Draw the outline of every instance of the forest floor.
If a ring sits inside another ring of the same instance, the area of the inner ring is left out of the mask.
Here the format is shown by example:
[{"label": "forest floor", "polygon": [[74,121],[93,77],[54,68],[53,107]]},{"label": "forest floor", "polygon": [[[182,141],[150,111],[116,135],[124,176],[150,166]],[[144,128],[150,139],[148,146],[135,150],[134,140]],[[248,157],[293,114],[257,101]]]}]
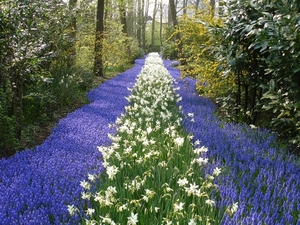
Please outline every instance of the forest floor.
[{"label": "forest floor", "polygon": [[[27,134],[21,136],[22,137],[19,144],[19,148],[15,150],[5,149],[1,149],[0,154],[0,158],[8,158],[12,156],[16,153],[24,150],[33,148],[42,144],[45,140],[51,133],[52,130],[59,121],[61,119],[65,117],[70,113],[88,103],[88,99],[84,96],[80,99],[76,99],[73,103],[66,106],[57,110],[52,114],[56,114],[52,118],[48,118],[46,122],[38,122],[34,124],[30,124],[30,130],[23,132]],[[93,81],[92,88],[96,88],[97,87],[106,81],[114,77],[117,73],[112,73],[110,72],[103,77],[99,77],[95,76]]]}]

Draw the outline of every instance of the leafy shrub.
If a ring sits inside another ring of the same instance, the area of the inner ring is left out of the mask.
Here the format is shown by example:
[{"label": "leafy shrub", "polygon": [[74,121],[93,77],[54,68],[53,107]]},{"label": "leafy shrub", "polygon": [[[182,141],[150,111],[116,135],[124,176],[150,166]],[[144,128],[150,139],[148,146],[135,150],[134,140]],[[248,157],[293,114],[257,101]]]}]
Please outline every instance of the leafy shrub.
[{"label": "leafy shrub", "polygon": [[[36,115],[47,107],[45,103],[48,99],[48,93],[43,91],[41,87],[43,80],[47,79],[48,73],[52,63],[56,60],[61,64],[67,63],[68,59],[65,53],[71,44],[66,34],[70,19],[67,11],[62,1],[13,1],[9,0],[0,2],[0,6],[1,10],[0,17],[1,24],[0,29],[0,46],[1,54],[0,59],[1,65],[0,74],[0,87],[3,94],[8,98],[5,105],[2,105],[5,118],[12,123],[12,119],[15,122],[9,126],[14,127],[14,139],[21,139],[23,129],[27,122],[37,119]],[[1,128],[6,129],[4,124]]]},{"label": "leafy shrub", "polygon": [[18,141],[16,137],[15,136],[15,121],[14,116],[9,114],[8,109],[9,109],[6,105],[7,103],[5,94],[7,94],[8,93],[3,93],[2,89],[0,89],[0,100],[1,98],[0,107],[0,124],[1,130],[4,132],[0,132],[0,157],[10,155],[9,151],[12,147],[14,149],[19,146],[18,145]]},{"label": "leafy shrub", "polygon": [[175,41],[173,44],[173,42],[171,43],[165,43],[163,46],[162,54],[164,58],[169,59],[176,59],[178,55],[177,47],[176,46]]},{"label": "leafy shrub", "polygon": [[198,10],[193,17],[184,16],[181,21],[180,30],[185,53],[186,61],[187,65],[182,68],[181,69],[184,76],[191,76],[197,78],[197,89],[199,93],[215,99],[222,96],[227,96],[228,92],[228,87],[234,87],[234,83],[233,79],[223,79],[222,73],[219,69],[222,62],[215,57],[214,47],[219,45],[220,41],[220,35],[218,32],[222,26],[222,22],[220,19],[212,17],[210,10]]},{"label": "leafy shrub", "polygon": [[232,0],[226,3],[226,7],[228,14],[225,20],[223,29],[221,29],[222,39],[219,50],[219,56],[225,64],[224,71],[224,77],[231,77],[235,83],[235,89],[232,93],[230,98],[235,99],[234,105],[226,100],[227,98],[220,99],[225,110],[229,112],[234,108],[236,109],[234,117],[245,122],[267,126],[277,131],[282,139],[289,139],[289,142],[294,144],[299,147],[299,115],[298,111],[300,96],[300,66],[299,55],[300,47],[299,24],[300,18],[296,1],[290,1],[288,5],[283,1],[276,2],[262,1],[238,1]]},{"label": "leafy shrub", "polygon": [[167,59],[173,59],[171,60],[178,59],[178,54],[179,54],[176,43],[175,44],[174,30],[173,26],[170,26],[165,28],[164,35],[166,38],[167,39],[165,43],[163,43],[162,50],[162,56]]}]

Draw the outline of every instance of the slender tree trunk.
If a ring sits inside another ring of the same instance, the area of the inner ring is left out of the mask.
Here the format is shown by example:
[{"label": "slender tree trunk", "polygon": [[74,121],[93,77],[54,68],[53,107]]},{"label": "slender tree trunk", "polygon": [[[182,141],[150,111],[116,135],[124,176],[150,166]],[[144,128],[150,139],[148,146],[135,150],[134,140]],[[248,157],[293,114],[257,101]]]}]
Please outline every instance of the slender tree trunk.
[{"label": "slender tree trunk", "polygon": [[134,1],[127,1],[128,5],[127,8],[126,12],[127,10],[127,16],[126,20],[127,26],[127,36],[132,37],[133,37],[135,33],[134,26],[135,22],[136,24],[135,8],[133,2]]},{"label": "slender tree trunk", "polygon": [[103,42],[104,22],[104,0],[98,0],[97,7],[97,13],[96,30],[95,49],[95,54],[94,69],[94,73],[96,76],[100,76],[103,77],[103,61],[102,57],[103,51],[102,52],[103,46]]},{"label": "slender tree trunk", "polygon": [[169,3],[168,16],[168,26],[171,26],[173,22],[172,19],[171,8]]},{"label": "slender tree trunk", "polygon": [[106,25],[106,21],[110,20],[109,19],[108,11],[109,5],[110,0],[109,2],[109,0],[105,0],[105,5],[104,9],[105,7],[104,16],[104,28]]},{"label": "slender tree trunk", "polygon": [[183,14],[186,15],[187,13],[187,0],[183,0]]},{"label": "slender tree trunk", "polygon": [[155,34],[155,20],[156,14],[157,8],[156,10],[157,6],[157,0],[155,0],[154,4],[153,15],[152,22],[152,26],[151,41],[151,49],[153,53],[155,51],[154,47],[156,46],[154,46],[155,42],[154,44]]},{"label": "slender tree trunk", "polygon": [[121,0],[119,4],[120,17],[122,26],[122,32],[125,34],[127,34],[127,22],[126,15],[125,4],[124,0]]},{"label": "slender tree trunk", "polygon": [[162,28],[163,24],[163,20],[162,22],[163,18],[163,9],[162,0],[160,2],[160,30],[159,34],[160,38],[160,51],[162,51],[162,30],[163,26]]},{"label": "slender tree trunk", "polygon": [[200,0],[196,0],[196,1],[195,5],[196,3],[195,7],[197,11],[199,8],[199,6]]},{"label": "slender tree trunk", "polygon": [[142,24],[143,10],[141,2],[141,0],[138,0],[138,13],[137,11],[138,16],[137,14],[138,20],[137,35],[138,44],[140,48],[142,45],[142,35],[141,37],[142,29]]},{"label": "slender tree trunk", "polygon": [[148,12],[149,4],[149,0],[146,0],[146,2],[145,4],[145,0],[142,0],[142,4],[143,12],[145,8],[145,12],[143,18],[143,23],[142,34],[142,38],[143,50],[146,51],[146,26],[148,18]]},{"label": "slender tree trunk", "polygon": [[70,34],[69,35],[72,41],[72,45],[70,48],[70,53],[68,61],[68,67],[71,67],[75,65],[76,63],[76,35],[77,25],[76,16],[74,15],[74,11],[76,7],[77,3],[77,0],[69,0],[69,9],[72,13],[71,30]]},{"label": "slender tree trunk", "polygon": [[212,11],[211,10],[212,16],[213,18],[215,15],[215,9],[216,5],[215,7],[216,1],[214,0],[210,0],[211,9]]},{"label": "slender tree trunk", "polygon": [[[121,0],[119,4],[119,8],[121,21],[122,27],[122,31],[125,36],[128,37],[127,20],[126,15],[125,4],[124,0]],[[127,40],[126,42],[125,40],[126,50],[127,48],[127,53],[129,56],[130,58],[131,52],[130,47]]]},{"label": "slender tree trunk", "polygon": [[182,65],[185,65],[186,63],[184,54],[183,50],[183,46],[181,41],[181,37],[178,24],[177,17],[176,9],[175,5],[174,0],[169,0],[170,9],[173,23],[174,31],[176,34],[175,36],[179,52],[179,59]]}]

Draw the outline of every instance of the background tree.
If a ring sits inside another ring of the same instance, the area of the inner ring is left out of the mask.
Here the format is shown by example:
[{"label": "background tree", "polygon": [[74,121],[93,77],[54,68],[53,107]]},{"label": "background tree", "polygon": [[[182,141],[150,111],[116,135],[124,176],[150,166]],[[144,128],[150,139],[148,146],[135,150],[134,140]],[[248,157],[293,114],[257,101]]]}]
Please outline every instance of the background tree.
[{"label": "background tree", "polygon": [[69,8],[70,12],[74,12],[72,14],[71,26],[70,31],[70,37],[72,42],[72,46],[70,48],[70,54],[69,59],[68,66],[74,66],[76,63],[76,37],[77,29],[76,14],[77,0],[69,0]]},{"label": "background tree", "polygon": [[151,40],[151,51],[154,52],[155,50],[154,42],[155,36],[154,37],[155,29],[156,19],[155,21],[157,10],[157,0],[155,0],[153,8],[152,25]]},{"label": "background tree", "polygon": [[163,4],[162,0],[161,0],[159,4],[160,14],[160,28],[159,32],[160,46],[160,51],[162,51],[163,41],[162,37],[163,25]]},{"label": "background tree", "polygon": [[181,62],[181,64],[185,65],[185,59],[182,42],[181,41],[181,35],[179,30],[179,26],[177,18],[177,14],[174,0],[169,0],[169,4],[170,10],[173,26],[175,33],[175,38],[178,49],[179,54],[179,58]]},{"label": "background tree", "polygon": [[137,17],[138,17],[137,22],[137,38],[139,46],[140,47],[142,47],[142,27],[143,19],[143,15],[142,0],[138,0],[137,9],[137,14],[138,12]]},{"label": "background tree", "polygon": [[96,25],[96,29],[95,48],[95,57],[94,72],[96,76],[100,76],[103,77],[103,61],[102,57],[103,51],[103,42],[104,22],[104,0],[98,0],[97,5],[97,10]]},{"label": "background tree", "polygon": [[143,23],[142,32],[142,43],[143,49],[145,52],[146,46],[146,27],[148,19],[149,2],[149,0],[146,0],[146,3],[145,0],[142,0],[142,5],[143,11],[145,11],[145,13],[144,13],[142,19],[143,17],[143,21],[142,25]]}]

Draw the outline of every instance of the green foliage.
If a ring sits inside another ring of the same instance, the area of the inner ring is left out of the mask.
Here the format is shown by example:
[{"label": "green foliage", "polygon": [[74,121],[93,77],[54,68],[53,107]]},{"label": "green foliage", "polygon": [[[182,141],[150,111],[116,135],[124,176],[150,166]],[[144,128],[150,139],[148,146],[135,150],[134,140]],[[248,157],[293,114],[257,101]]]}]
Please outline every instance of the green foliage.
[{"label": "green foliage", "polygon": [[214,46],[218,46],[221,41],[218,33],[210,32],[210,29],[222,27],[222,21],[219,19],[211,16],[210,10],[198,10],[193,17],[186,16],[182,18],[180,29],[181,37],[185,53],[185,57],[186,65],[182,67],[182,74],[186,76],[194,76],[197,80],[197,88],[198,92],[214,99],[221,96],[227,96],[229,86],[234,86],[234,83],[232,79],[222,79],[222,74],[218,69],[221,63],[218,59],[214,57]]},{"label": "green foliage", "polygon": [[[104,74],[122,71],[130,65],[134,60],[142,55],[142,52],[138,45],[137,41],[134,39],[125,35],[122,31],[122,26],[119,21],[111,20],[107,20],[105,26],[105,31],[103,37],[103,58]],[[81,28],[82,32],[78,34],[77,51],[77,65],[82,67],[86,67],[91,71],[93,67],[94,54],[95,40],[95,34],[93,29],[90,29],[90,24],[85,23],[85,20],[82,18],[78,20],[81,21],[80,30]],[[86,16],[85,14],[81,16]]]},{"label": "green foliage", "polygon": [[[11,99],[10,96],[12,94],[7,91],[6,92],[2,89],[0,89],[0,100],[1,98],[0,107],[0,126],[2,131],[6,131],[0,133],[0,155],[6,155],[8,150],[11,146],[16,147],[18,146],[18,141],[15,137],[14,133],[15,129],[15,121],[13,116],[9,116],[10,104]],[[8,83],[7,85],[4,86],[8,86]]]},{"label": "green foliage", "polygon": [[47,120],[47,118],[51,115],[50,110],[54,108],[53,107],[55,104],[55,99],[52,93],[51,94],[50,86],[52,83],[52,79],[41,76],[37,76],[32,79],[30,84],[26,84],[28,85],[28,92],[27,90],[25,95],[24,93],[23,100],[23,115],[24,119],[23,120],[24,124],[36,123],[35,122],[36,120],[40,121],[41,120]]},{"label": "green foliage", "polygon": [[262,98],[263,99],[267,100],[267,104],[263,104],[263,109],[270,112],[274,115],[278,116],[271,118],[271,125],[276,129],[281,131],[280,134],[281,137],[289,141],[289,143],[300,149],[300,110],[299,112],[300,105],[300,101],[294,98],[294,96],[290,96],[292,91],[287,91],[283,93],[281,92],[285,89],[278,89],[272,88],[274,81],[270,80],[271,86],[269,91],[265,92]]},{"label": "green foliage", "polygon": [[162,53],[164,58],[169,59],[176,59],[178,55],[177,47],[176,46],[175,42],[170,42],[172,43],[166,43],[163,45],[163,49]]},{"label": "green foliage", "polygon": [[9,0],[0,2],[0,19],[1,23],[0,30],[0,47],[1,53],[0,60],[1,64],[0,71],[0,91],[5,101],[1,102],[1,130],[7,130],[7,132],[0,134],[0,139],[8,155],[13,153],[20,146],[18,144],[30,129],[26,129],[33,123],[37,123],[43,121],[48,118],[55,102],[55,96],[51,90],[52,75],[50,71],[56,67],[65,66],[70,64],[69,50],[73,44],[73,40],[69,36],[69,29],[74,13],[73,11],[69,12],[67,7],[61,0],[53,1],[15,1]]},{"label": "green foliage", "polygon": [[200,94],[204,94],[214,99],[220,107],[221,115],[230,120],[263,126],[270,128],[277,132],[282,139],[299,148],[300,144],[300,116],[299,112],[300,98],[300,32],[299,28],[300,20],[299,10],[296,1],[288,1],[282,0],[277,2],[244,0],[231,0],[221,4],[219,12],[222,16],[221,20],[211,17],[209,10],[196,12],[193,17],[182,17],[180,25],[180,31],[187,65],[180,68],[185,75],[196,77],[198,81],[197,88]]},{"label": "green foliage", "polygon": [[166,40],[164,44],[163,42],[162,54],[164,58],[171,59],[178,59],[179,52],[178,51],[177,46],[175,42],[175,37],[174,37],[175,32],[173,26],[169,26],[167,27],[166,27],[164,32],[164,36]]},{"label": "green foliage", "polygon": [[[288,139],[290,143],[300,146],[299,137],[300,134],[299,123],[300,79],[300,60],[299,56],[300,44],[299,26],[300,18],[299,11],[296,1],[278,1],[275,3],[267,1],[252,1],[246,0],[240,1],[232,0],[227,2],[226,9],[228,15],[225,19],[224,26],[221,30],[222,38],[222,42],[217,50],[219,53],[218,57],[224,63],[222,69],[224,78],[233,79],[235,83],[234,88],[230,87],[231,91],[230,96],[222,97],[218,99],[224,110],[233,119],[249,123],[267,126],[272,128],[277,131],[282,139]],[[229,113],[235,109],[235,114]]]},{"label": "green foliage", "polygon": [[155,21],[154,32],[154,49],[152,49],[152,20],[151,23],[147,23],[146,26],[146,30],[147,30],[145,38],[146,43],[146,47],[145,51],[148,52],[160,52],[160,37],[159,33],[160,25],[159,23]]},{"label": "green foliage", "polygon": [[51,96],[53,96],[55,100],[54,104],[58,107],[62,107],[69,106],[77,102],[81,102],[87,90],[91,88],[94,75],[92,73],[80,68],[73,68],[71,69],[67,67],[56,67],[52,72],[52,81],[50,86],[51,90]]},{"label": "green foliage", "polygon": [[[95,3],[88,0],[80,2],[80,7],[70,7],[61,0],[47,1],[38,0],[20,1],[9,0],[0,2],[0,93],[1,97],[0,122],[0,129],[8,132],[0,134],[1,146],[12,154],[21,147],[20,142],[32,142],[29,137],[33,138],[32,131],[36,125],[46,124],[51,120],[55,120],[60,111],[69,111],[64,108],[72,109],[86,101],[85,94],[94,84],[95,79],[93,75],[95,38]],[[134,38],[128,37],[121,32],[121,26],[118,18],[111,18],[106,21],[106,31],[104,35],[104,74],[109,77],[128,68],[136,57],[140,57],[142,52]],[[117,8],[110,8],[107,12],[118,15]]]}]

